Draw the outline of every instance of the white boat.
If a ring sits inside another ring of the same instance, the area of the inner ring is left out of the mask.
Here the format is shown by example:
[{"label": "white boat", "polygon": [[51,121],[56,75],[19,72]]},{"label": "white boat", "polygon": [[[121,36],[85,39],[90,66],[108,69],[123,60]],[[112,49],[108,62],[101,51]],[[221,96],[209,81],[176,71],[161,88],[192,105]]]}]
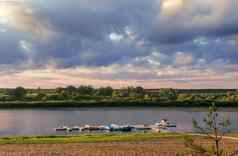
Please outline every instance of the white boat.
[{"label": "white boat", "polygon": [[170,124],[167,119],[163,119],[159,122],[154,124],[156,125],[155,126],[162,128],[165,128],[163,129],[171,127],[176,127],[176,125],[174,124]]},{"label": "white boat", "polygon": [[160,122],[156,123],[155,122],[155,126],[160,127],[166,127],[170,124],[169,123],[166,119],[162,119]]},{"label": "white boat", "polygon": [[108,126],[102,125],[98,127],[100,128],[99,129],[102,131],[110,131],[110,127]]},{"label": "white boat", "polygon": [[120,126],[115,124],[111,124],[109,125],[108,126],[110,131],[119,131],[120,130]]}]

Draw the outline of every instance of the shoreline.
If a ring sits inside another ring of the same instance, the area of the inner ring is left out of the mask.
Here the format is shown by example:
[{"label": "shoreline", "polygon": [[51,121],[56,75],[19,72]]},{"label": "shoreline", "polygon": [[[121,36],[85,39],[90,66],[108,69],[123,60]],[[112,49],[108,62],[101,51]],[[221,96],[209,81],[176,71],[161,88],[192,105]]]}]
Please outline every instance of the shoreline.
[{"label": "shoreline", "polygon": [[186,107],[190,108],[195,107],[209,107],[213,102],[218,107],[238,107],[238,102],[233,102],[213,101],[101,101],[91,102],[83,101],[85,102],[79,101],[7,101],[5,102],[0,102],[0,109],[5,108],[57,108],[83,108],[112,107],[163,107],[181,107],[186,108]]}]

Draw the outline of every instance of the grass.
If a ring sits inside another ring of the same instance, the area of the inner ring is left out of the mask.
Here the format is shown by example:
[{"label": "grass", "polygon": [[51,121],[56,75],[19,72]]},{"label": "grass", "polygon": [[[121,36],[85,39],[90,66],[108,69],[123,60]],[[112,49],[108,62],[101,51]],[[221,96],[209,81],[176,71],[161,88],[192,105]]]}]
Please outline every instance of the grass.
[{"label": "grass", "polygon": [[[112,134],[91,134],[71,135],[59,135],[39,136],[21,136],[1,137],[0,140],[0,144],[12,144],[39,143],[90,143],[111,142],[127,142],[148,141],[156,141],[162,138],[185,139],[183,138],[188,134],[186,133],[174,133],[170,132],[158,133],[149,132],[147,133],[132,133]],[[225,136],[235,137],[238,138],[238,133],[230,133]],[[194,135],[194,137],[201,138],[205,138],[202,136]]]},{"label": "grass", "polygon": [[232,132],[234,133],[229,133],[224,136],[234,137],[238,138],[238,132]]},{"label": "grass", "polygon": [[173,133],[129,133],[125,134],[90,134],[66,136],[61,135],[43,136],[24,136],[4,137],[0,138],[0,144],[10,144],[39,143],[85,143],[106,142],[123,142],[144,141],[155,141],[161,138],[183,138],[183,134]]}]

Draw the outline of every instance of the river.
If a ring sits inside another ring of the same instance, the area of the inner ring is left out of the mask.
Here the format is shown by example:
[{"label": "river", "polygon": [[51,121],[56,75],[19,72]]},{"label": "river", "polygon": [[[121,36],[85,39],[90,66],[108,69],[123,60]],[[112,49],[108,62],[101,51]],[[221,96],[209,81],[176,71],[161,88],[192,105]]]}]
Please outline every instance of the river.
[{"label": "river", "polygon": [[[63,108],[41,109],[4,109],[0,110],[0,136],[19,135],[50,135],[59,134],[53,129],[61,125],[71,126],[89,124],[108,124],[112,123],[117,124],[152,124],[159,121],[163,118],[167,119],[172,123],[177,125],[176,131],[182,132],[193,131],[192,124],[192,119],[196,119],[200,122],[202,121],[207,109],[203,108],[158,108],[160,107],[152,108],[138,108],[132,107],[134,108]],[[232,123],[231,131],[238,131],[238,108],[222,108],[219,113],[224,118],[228,118]]]}]

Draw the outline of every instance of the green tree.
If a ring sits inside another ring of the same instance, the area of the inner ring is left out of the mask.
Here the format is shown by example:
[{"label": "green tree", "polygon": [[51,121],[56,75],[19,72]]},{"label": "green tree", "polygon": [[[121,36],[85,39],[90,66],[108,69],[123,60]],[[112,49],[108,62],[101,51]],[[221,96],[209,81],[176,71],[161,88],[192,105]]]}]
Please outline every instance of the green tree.
[{"label": "green tree", "polygon": [[175,100],[177,97],[177,93],[175,89],[167,88],[162,88],[161,90],[160,88],[159,95],[161,99],[171,100]]},{"label": "green tree", "polygon": [[[185,142],[186,147],[190,148],[191,149],[200,156],[228,156],[227,152],[225,152],[223,148],[221,143],[225,134],[229,132],[229,128],[231,124],[229,120],[220,119],[217,107],[213,104],[213,105],[209,107],[209,110],[203,121],[204,122],[203,126],[199,125],[197,121],[193,119],[193,126],[201,136],[206,136],[208,140],[210,140],[212,144],[212,145],[209,149],[208,145],[204,146],[195,143],[195,140],[191,137],[186,137]],[[235,156],[238,152],[238,151],[235,151],[235,152],[229,155],[230,156]]]},{"label": "green tree", "polygon": [[68,86],[65,88],[65,92],[70,96],[72,96],[76,94],[77,92],[77,88],[75,86],[69,85],[71,86]]},{"label": "green tree", "polygon": [[121,92],[121,96],[126,97],[138,98],[139,97],[144,97],[145,92],[144,88],[143,88],[139,86],[137,87],[129,86],[129,87],[121,89],[120,92]]},{"label": "green tree", "polygon": [[34,98],[39,101],[44,101],[46,98],[47,97],[46,94],[42,93],[37,93],[36,97]]},{"label": "green tree", "polygon": [[82,95],[94,95],[92,94],[96,91],[95,90],[92,86],[86,86],[82,85],[77,88],[77,92]]},{"label": "green tree", "polygon": [[65,89],[66,91],[71,92],[76,92],[77,90],[78,89],[74,86],[70,85],[71,86],[67,86]]},{"label": "green tree", "polygon": [[21,87],[17,87],[17,88],[10,90],[9,95],[17,99],[23,99],[21,98],[25,97],[26,93],[27,95],[27,90],[25,88]]},{"label": "green tree", "polygon": [[56,93],[58,94],[62,94],[64,92],[64,88],[61,87],[57,87],[55,90]]},{"label": "green tree", "polygon": [[134,91],[136,93],[136,97],[143,97],[145,93],[144,88],[139,86],[135,88]]},{"label": "green tree", "polygon": [[121,96],[121,92],[117,90],[114,90],[112,94],[113,97],[120,97]]},{"label": "green tree", "polygon": [[96,95],[97,94],[99,96],[112,96],[113,90],[113,88],[111,87],[100,87],[97,91]]}]

